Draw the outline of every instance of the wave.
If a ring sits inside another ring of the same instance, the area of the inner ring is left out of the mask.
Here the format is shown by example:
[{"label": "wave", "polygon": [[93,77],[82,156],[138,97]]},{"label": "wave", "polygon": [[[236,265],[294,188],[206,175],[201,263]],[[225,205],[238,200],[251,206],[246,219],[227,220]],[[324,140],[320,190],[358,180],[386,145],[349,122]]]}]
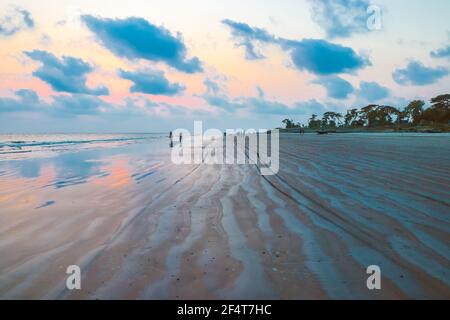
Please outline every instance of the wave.
[{"label": "wave", "polygon": [[7,147],[14,148],[31,147],[35,147],[56,146],[63,145],[96,143],[107,142],[124,142],[129,141],[144,140],[153,139],[155,138],[143,137],[129,137],[125,138],[120,138],[100,139],[78,140],[49,141],[18,141],[0,142],[0,148]]}]

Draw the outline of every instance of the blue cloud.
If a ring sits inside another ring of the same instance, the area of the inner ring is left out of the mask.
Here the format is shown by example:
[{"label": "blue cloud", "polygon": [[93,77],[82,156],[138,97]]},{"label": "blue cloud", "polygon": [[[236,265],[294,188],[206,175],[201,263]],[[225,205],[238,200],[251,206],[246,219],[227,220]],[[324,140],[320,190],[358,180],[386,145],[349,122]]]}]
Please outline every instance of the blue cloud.
[{"label": "blue cloud", "polygon": [[17,7],[15,7],[10,13],[0,18],[0,35],[7,37],[11,36],[23,30],[28,29],[32,29],[35,25],[34,21],[30,12],[24,9]]},{"label": "blue cloud", "polygon": [[423,86],[435,83],[440,79],[448,75],[449,74],[449,70],[443,67],[438,67],[434,68],[430,67],[426,67],[425,65],[418,61],[413,60],[403,69],[398,69],[393,72],[393,78],[398,84],[403,85],[412,85]]},{"label": "blue cloud", "polygon": [[14,92],[16,97],[12,98],[8,98],[0,97],[0,112],[23,112],[37,110],[39,102],[39,98],[35,91],[27,89],[21,89]]},{"label": "blue cloud", "polygon": [[[139,119],[143,122],[148,121],[149,117],[160,116],[162,112],[167,115],[184,117],[189,116],[206,116],[210,114],[202,110],[192,110],[181,105],[177,105],[161,102],[156,103],[142,96],[135,96],[125,97],[123,103],[116,104],[107,102],[97,96],[82,94],[63,94],[52,96],[52,100],[48,102],[40,99],[36,92],[26,89],[22,89],[15,92],[15,97],[8,98],[4,97],[0,97],[0,109],[2,124],[1,129],[10,128],[4,125],[9,124],[11,120],[4,119],[12,119],[13,123],[23,123],[22,120],[39,118],[48,120],[47,125],[53,126],[57,124],[56,128],[60,128],[72,130],[74,123],[83,126],[84,122],[75,122],[78,121],[103,121],[106,126],[106,130],[110,130],[112,125],[124,124],[128,122],[123,119]],[[25,113],[32,113],[31,118],[27,115],[20,117]],[[40,127],[41,129],[43,124],[41,121]],[[11,127],[17,129],[15,125]]]},{"label": "blue cloud", "polygon": [[367,9],[370,5],[370,0],[335,0],[331,1],[327,0],[309,0],[311,7],[311,12],[312,18],[325,32],[328,38],[342,38],[349,37],[356,33],[364,33],[370,31],[367,27],[367,20],[368,18]]},{"label": "blue cloud", "polygon": [[40,99],[35,91],[26,89],[20,89],[15,92],[15,98],[0,98],[0,112],[37,112],[57,117],[71,117],[81,115],[95,115],[100,113],[102,109],[108,109],[109,105],[101,99],[95,96],[83,94],[65,94],[53,96],[53,100],[50,102],[46,102]]},{"label": "blue cloud", "polygon": [[311,99],[306,101],[298,102],[295,104],[295,108],[297,109],[299,114],[307,115],[316,114],[322,114],[327,110],[326,106],[315,99]]},{"label": "blue cloud", "polygon": [[247,106],[252,112],[262,114],[280,115],[284,115],[297,114],[299,109],[294,108],[282,103],[275,101],[271,101],[260,97],[254,98],[256,97],[244,97],[240,99],[243,105]]},{"label": "blue cloud", "polygon": [[36,103],[39,101],[39,97],[35,91],[27,89],[20,89],[16,91],[15,92],[16,96],[20,97],[23,102],[28,103]]},{"label": "blue cloud", "polygon": [[450,60],[450,45],[444,48],[439,49],[435,51],[433,51],[429,54],[434,58],[446,58]]},{"label": "blue cloud", "polygon": [[130,72],[122,70],[119,70],[119,76],[125,79],[129,80],[133,82],[133,84],[130,89],[130,92],[139,92],[147,94],[160,95],[173,95],[178,94],[184,91],[185,87],[177,82],[172,84],[168,81],[163,72],[159,71],[149,70],[134,72]]},{"label": "blue cloud", "polygon": [[327,95],[332,98],[339,99],[344,99],[348,97],[354,90],[353,86],[347,81],[339,77],[335,76],[329,76],[327,77],[323,77],[313,81],[313,83],[321,85],[325,87],[327,91]]},{"label": "blue cloud", "polygon": [[236,111],[234,110],[245,108],[245,106],[240,102],[235,99],[230,98],[220,84],[212,79],[207,78],[204,80],[204,84],[206,91],[201,95],[198,96],[205,100],[208,104],[212,106],[217,107],[226,111],[231,112]]},{"label": "blue cloud", "polygon": [[233,36],[239,40],[238,45],[243,45],[246,49],[246,59],[261,59],[265,57],[254,51],[253,41],[262,44],[274,44],[279,46],[284,50],[289,52],[293,63],[298,70],[305,70],[318,75],[329,75],[343,73],[351,73],[357,70],[365,67],[371,64],[369,60],[365,57],[360,56],[351,48],[329,42],[325,40],[311,39],[304,39],[298,41],[275,37],[263,29],[251,27],[247,24],[241,22],[237,22],[227,19],[222,22],[231,28]]},{"label": "blue cloud", "polygon": [[305,115],[317,114],[321,114],[327,110],[326,106],[315,99],[304,101],[297,102],[292,105],[287,105],[276,101],[272,101],[261,98],[241,98],[249,107],[252,112],[259,114],[280,115],[284,116]]},{"label": "blue cloud", "polygon": [[352,48],[346,47],[323,40],[311,39],[305,39],[300,41],[288,41],[284,42],[284,46],[291,51],[291,56],[293,64],[300,70],[305,70],[318,75],[329,75],[343,73],[350,73],[370,65],[370,62],[367,58],[357,55]]},{"label": "blue cloud", "polygon": [[92,66],[80,59],[67,56],[63,56],[61,60],[49,52],[38,50],[26,52],[24,53],[30,58],[39,62],[43,65],[32,73],[33,75],[47,83],[56,91],[60,92],[77,93],[97,95],[109,95],[109,89],[103,86],[97,88],[91,89],[86,86],[87,74],[94,70]]},{"label": "blue cloud", "polygon": [[242,109],[246,107],[246,106],[241,103],[240,101],[232,99],[230,99],[227,95],[218,93],[217,94],[205,93],[205,94],[201,96],[209,105],[222,109],[229,112],[233,112],[239,109]]},{"label": "blue cloud", "polygon": [[266,31],[264,29],[252,27],[245,23],[233,21],[229,19],[225,19],[221,22],[226,25],[231,29],[232,35],[237,41],[236,45],[244,47],[245,51],[246,59],[251,60],[257,60],[265,58],[262,54],[256,51],[255,47],[252,41],[267,42],[272,42],[276,39]]},{"label": "blue cloud", "polygon": [[207,79],[204,80],[204,84],[207,89],[207,92],[214,94],[216,94],[220,91],[220,87],[219,84],[218,84],[212,80],[207,78]]},{"label": "blue cloud", "polygon": [[52,115],[62,117],[67,117],[83,115],[95,115],[100,113],[103,108],[108,108],[108,104],[101,99],[95,96],[88,95],[82,94],[72,94],[70,95],[59,95],[53,97],[53,101],[49,107],[49,110]]},{"label": "blue cloud", "polygon": [[311,100],[297,103],[292,105],[288,105],[281,102],[266,99],[264,91],[259,87],[257,87],[258,97],[247,97],[243,96],[234,98],[229,97],[229,95],[222,91],[219,85],[215,82],[209,79],[205,80],[206,91],[201,97],[210,105],[223,110],[229,113],[233,113],[239,110],[245,110],[255,114],[272,115],[281,115],[285,116],[290,115],[305,115],[314,110],[313,112],[320,112],[326,109],[324,105],[315,100]]},{"label": "blue cloud", "polygon": [[238,110],[250,110],[256,113],[263,114],[285,114],[291,110],[287,105],[274,101],[269,101],[264,98],[264,94],[261,95],[262,90],[258,90],[259,94],[258,97],[242,97],[230,98],[226,93],[222,91],[220,86],[215,82],[207,78],[204,82],[206,88],[206,92],[201,97],[210,105],[221,109],[232,114]]},{"label": "blue cloud", "polygon": [[364,82],[364,81],[360,83],[360,88],[358,92],[359,96],[363,97],[366,100],[374,103],[390,96],[390,92],[388,88],[382,86],[375,82]]},{"label": "blue cloud", "polygon": [[196,57],[190,59],[186,58],[187,50],[180,33],[175,36],[168,30],[163,27],[159,27],[150,23],[146,20],[142,18],[132,17],[124,19],[117,19],[101,18],[90,15],[82,15],[81,19],[85,24],[96,36],[101,44],[117,56],[133,60],[136,59],[142,59],[159,62],[164,62],[170,66],[180,71],[188,73],[194,73],[202,71],[202,66],[200,60]]}]

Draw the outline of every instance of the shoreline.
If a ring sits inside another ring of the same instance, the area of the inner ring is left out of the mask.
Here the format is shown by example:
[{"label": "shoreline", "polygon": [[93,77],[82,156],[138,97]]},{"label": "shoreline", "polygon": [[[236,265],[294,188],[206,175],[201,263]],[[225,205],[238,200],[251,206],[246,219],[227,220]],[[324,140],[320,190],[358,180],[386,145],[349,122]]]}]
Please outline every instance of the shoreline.
[{"label": "shoreline", "polygon": [[[302,128],[305,133],[316,133],[319,131],[324,131],[330,133],[384,133],[396,133],[405,134],[412,133],[431,134],[435,134],[450,133],[450,127],[442,128],[432,128],[424,127],[420,129],[418,128],[399,128],[401,129],[393,128],[371,128],[373,129],[365,128],[326,128],[322,129],[318,128],[317,129],[307,128]],[[287,129],[279,128],[280,133],[299,133],[300,128],[295,128]]]}]

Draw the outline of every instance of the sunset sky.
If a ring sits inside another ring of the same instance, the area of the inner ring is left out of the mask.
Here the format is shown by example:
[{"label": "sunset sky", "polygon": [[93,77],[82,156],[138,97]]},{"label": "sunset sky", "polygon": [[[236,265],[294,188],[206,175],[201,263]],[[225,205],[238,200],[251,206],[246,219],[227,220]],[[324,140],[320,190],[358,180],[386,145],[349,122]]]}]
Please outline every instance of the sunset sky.
[{"label": "sunset sky", "polygon": [[[160,132],[182,127],[191,128],[194,120],[203,120],[206,128],[272,128],[281,125],[281,120],[288,117],[303,123],[313,113],[320,115],[327,110],[343,112],[352,107],[360,107],[373,103],[403,107],[412,99],[428,100],[437,94],[450,93],[450,0],[401,0],[391,1],[343,0],[213,1],[69,1],[27,1],[1,2],[0,10],[0,132]],[[381,29],[367,28],[367,7],[374,5],[381,10]]]}]

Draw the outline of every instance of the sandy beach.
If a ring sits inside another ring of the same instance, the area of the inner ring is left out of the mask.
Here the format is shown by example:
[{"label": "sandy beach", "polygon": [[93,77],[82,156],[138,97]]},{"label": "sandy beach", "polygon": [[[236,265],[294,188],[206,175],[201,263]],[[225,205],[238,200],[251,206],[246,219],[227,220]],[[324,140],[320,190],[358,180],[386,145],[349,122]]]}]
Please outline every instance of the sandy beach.
[{"label": "sandy beach", "polygon": [[[256,165],[212,165],[204,164],[176,165],[171,162],[168,138],[161,135],[140,140],[97,139],[95,143],[56,145],[45,150],[17,153],[3,147],[0,156],[0,299],[7,299],[383,299],[450,299],[450,140],[448,135],[392,134],[339,134],[326,136],[282,134],[280,142],[280,170],[276,176],[261,176]],[[70,291],[66,287],[66,267],[79,264],[82,271],[82,289]],[[379,265],[382,273],[382,290],[368,290],[366,268],[370,265]]]}]

